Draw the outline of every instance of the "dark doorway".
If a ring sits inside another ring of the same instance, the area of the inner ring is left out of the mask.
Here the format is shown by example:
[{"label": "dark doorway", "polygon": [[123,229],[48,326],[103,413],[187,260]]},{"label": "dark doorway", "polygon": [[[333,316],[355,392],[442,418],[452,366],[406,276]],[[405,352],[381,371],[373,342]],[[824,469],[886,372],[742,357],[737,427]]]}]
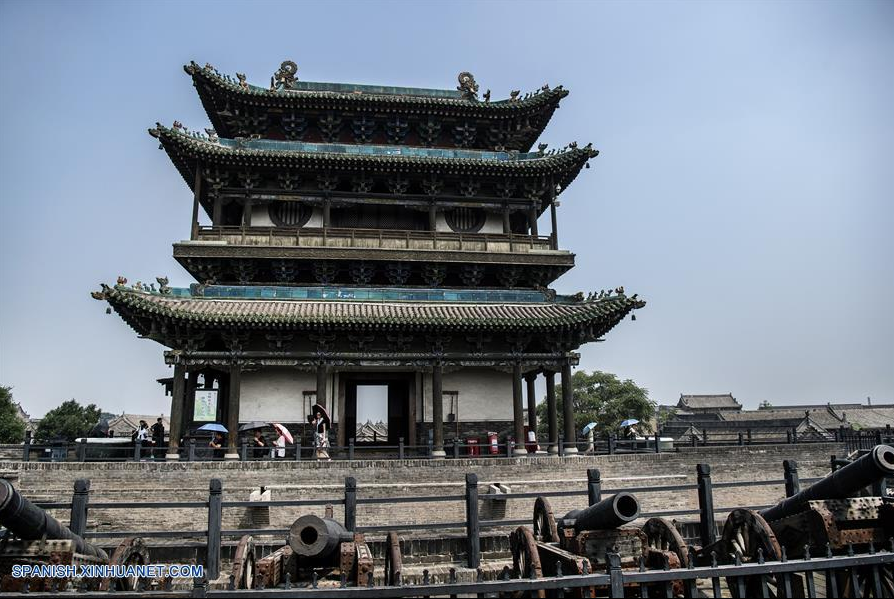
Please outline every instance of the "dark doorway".
[{"label": "dark doorway", "polygon": [[[410,385],[413,380],[412,373],[401,374],[372,373],[353,376],[347,373],[342,373],[345,378],[345,442],[354,437],[357,445],[397,445],[402,436],[406,442],[409,438],[409,409]],[[372,425],[358,430],[358,425],[363,428],[368,419]],[[380,419],[383,426],[378,427],[374,426]]]}]

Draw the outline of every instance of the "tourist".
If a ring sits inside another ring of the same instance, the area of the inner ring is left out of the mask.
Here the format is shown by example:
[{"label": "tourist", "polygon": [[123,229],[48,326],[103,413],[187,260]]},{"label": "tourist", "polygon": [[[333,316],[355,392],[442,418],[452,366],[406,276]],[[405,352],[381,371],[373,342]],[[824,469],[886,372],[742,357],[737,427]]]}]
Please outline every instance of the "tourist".
[{"label": "tourist", "polygon": [[163,424],[163,420],[160,416],[156,422],[151,428],[153,442],[156,447],[164,446],[164,436],[165,430]]},{"label": "tourist", "polygon": [[209,442],[209,447],[216,449],[221,449],[224,443],[224,438],[222,433],[216,432]]},{"label": "tourist", "polygon": [[326,423],[320,411],[315,411],[314,417],[315,435],[316,458],[331,461],[331,459],[328,453],[328,449],[330,446],[328,439],[328,433],[326,427]]},{"label": "tourist", "polygon": [[[251,444],[253,448],[259,448],[267,447],[268,443],[259,430],[255,430],[253,436]],[[256,449],[252,454],[253,457],[263,456],[263,452],[258,452]]]},{"label": "tourist", "polygon": [[139,428],[136,434],[136,440],[140,442],[145,444],[145,442],[149,440],[149,433],[148,424],[143,420],[139,420]]},{"label": "tourist", "polygon": [[274,443],[275,449],[270,453],[274,454],[274,457],[281,458],[285,458],[285,452],[286,440],[284,435],[280,434]]}]

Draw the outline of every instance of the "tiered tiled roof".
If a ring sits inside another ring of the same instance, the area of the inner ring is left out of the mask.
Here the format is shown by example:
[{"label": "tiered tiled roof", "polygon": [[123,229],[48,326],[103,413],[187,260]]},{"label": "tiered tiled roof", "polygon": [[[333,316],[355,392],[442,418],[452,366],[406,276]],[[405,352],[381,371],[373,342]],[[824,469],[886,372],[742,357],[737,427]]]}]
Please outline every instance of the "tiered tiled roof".
[{"label": "tiered tiled roof", "polygon": [[681,394],[680,398],[678,402],[678,407],[682,409],[694,409],[707,410],[711,409],[740,410],[742,406],[735,399],[731,394],[715,395],[689,395]]},{"label": "tiered tiled roof", "polygon": [[164,318],[202,327],[239,326],[251,328],[293,328],[298,329],[321,326],[414,330],[427,329],[450,330],[509,330],[544,331],[591,327],[593,335],[597,337],[606,333],[633,310],[645,306],[644,301],[621,294],[590,300],[571,302],[482,303],[439,301],[361,301],[349,300],[225,299],[196,296],[185,297],[182,293],[160,293],[134,289],[119,285],[112,287],[103,285],[101,292],[94,293],[94,297],[108,301],[139,333],[146,334],[144,318]]},{"label": "tiered tiled roof", "polygon": [[309,109],[345,111],[359,113],[384,110],[394,114],[422,114],[434,112],[456,118],[515,118],[539,114],[539,125],[530,131],[525,142],[528,148],[534,143],[561,101],[569,92],[561,86],[551,87],[545,85],[538,91],[498,101],[480,100],[456,90],[314,82],[294,80],[288,88],[278,84],[272,88],[248,84],[244,77],[234,78],[220,73],[207,63],[204,67],[192,62],[183,68],[192,78],[209,118],[220,133],[228,133],[226,122],[221,113],[221,106],[241,104],[259,107],[300,111]]},{"label": "tiered tiled roof", "polygon": [[354,170],[373,170],[445,175],[486,175],[510,177],[535,177],[552,175],[556,183],[565,189],[590,159],[599,154],[590,144],[579,148],[575,143],[560,151],[548,153],[517,153],[474,150],[415,148],[404,146],[382,146],[327,143],[323,144],[269,140],[240,139],[232,140],[191,133],[180,127],[167,128],[158,123],[155,128],[149,130],[150,134],[157,137],[185,180],[192,186],[195,179],[195,167],[197,159],[209,164],[241,167],[292,168],[311,171],[329,170],[347,172]]}]

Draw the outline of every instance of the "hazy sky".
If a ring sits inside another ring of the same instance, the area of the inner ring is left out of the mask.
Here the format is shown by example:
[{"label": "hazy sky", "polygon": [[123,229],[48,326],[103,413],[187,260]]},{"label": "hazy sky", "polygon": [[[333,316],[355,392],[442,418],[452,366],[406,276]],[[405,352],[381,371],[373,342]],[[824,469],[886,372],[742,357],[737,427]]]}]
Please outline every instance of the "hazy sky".
[{"label": "hazy sky", "polygon": [[649,301],[635,322],[624,321],[601,342],[582,349],[582,367],[610,371],[648,387],[654,400],[673,403],[680,393],[732,393],[745,404],[875,400],[894,402],[894,197],[894,2],[443,2],[272,3],[184,2],[32,2],[0,2],[0,382],[35,416],[71,397],[114,411],[153,413],[170,408],[155,378],[169,376],[159,344],[141,339],[88,293],[121,274],[136,282],[167,273],[175,286],[192,282],[171,256],[172,242],[188,237],[192,195],[146,128],[178,119],[193,130],[209,124],[182,64],[195,60],[264,86],[283,59],[294,59],[304,80],[454,88],[458,71],[469,70],[496,100],[512,91],[562,84],[571,90],[542,137],[552,147],[591,142],[602,152],[563,195],[559,215],[559,244],[577,253],[577,266],[554,285],[561,293],[621,286]]}]

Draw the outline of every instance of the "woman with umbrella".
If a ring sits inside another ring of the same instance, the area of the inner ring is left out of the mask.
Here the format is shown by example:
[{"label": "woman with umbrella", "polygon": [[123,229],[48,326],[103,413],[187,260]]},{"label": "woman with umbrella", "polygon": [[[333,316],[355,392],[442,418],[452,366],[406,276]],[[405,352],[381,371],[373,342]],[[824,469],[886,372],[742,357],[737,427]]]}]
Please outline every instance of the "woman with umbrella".
[{"label": "woman with umbrella", "polygon": [[313,407],[313,416],[312,423],[314,427],[314,443],[316,450],[316,458],[331,461],[328,451],[330,446],[328,438],[328,433],[331,423],[331,419],[323,406],[316,404]]}]

